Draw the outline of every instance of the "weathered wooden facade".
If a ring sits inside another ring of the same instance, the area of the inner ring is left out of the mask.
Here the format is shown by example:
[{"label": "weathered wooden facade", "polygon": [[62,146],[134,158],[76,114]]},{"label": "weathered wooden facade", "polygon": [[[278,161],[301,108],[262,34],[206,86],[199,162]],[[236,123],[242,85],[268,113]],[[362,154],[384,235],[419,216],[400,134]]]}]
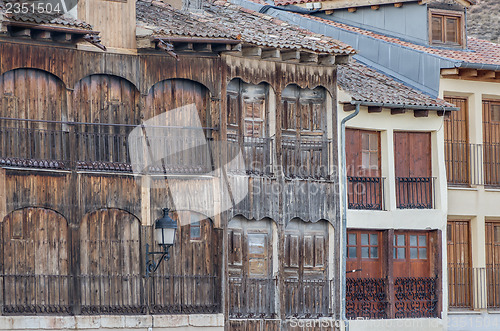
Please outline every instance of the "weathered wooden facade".
[{"label": "weathered wooden facade", "polygon": [[[215,326],[232,330],[294,329],[289,319],[315,320],[319,331],[319,318],[339,319],[339,262],[338,178],[334,168],[337,160],[336,65],[354,51],[325,37],[320,44],[311,37],[309,48],[284,39],[296,47],[253,42],[246,35],[235,37],[229,32],[201,37],[165,35],[165,28],[177,29],[190,17],[163,4],[138,1],[138,20],[152,27],[151,16],[156,14],[154,34],[138,40],[136,53],[89,50],[72,37],[74,30],[60,28],[66,36],[63,43],[50,32],[44,40],[38,37],[47,26],[8,25],[0,39],[0,314],[5,316],[26,315],[192,315],[209,314],[225,316],[223,324],[193,324],[189,327]],[[180,224],[171,256],[152,277],[145,277],[145,244],[155,247],[152,224],[166,207],[174,209],[173,216]],[[157,118],[167,119],[156,123],[160,133],[149,137],[143,151],[133,147],[132,131]],[[260,16],[234,8],[228,9],[211,4],[208,9],[229,16],[236,13],[247,19],[264,21]],[[160,159],[137,172],[137,153],[159,153]],[[308,35],[265,19],[264,25],[299,34],[298,41]],[[185,106],[194,109],[199,126],[194,127]],[[162,147],[175,145],[177,152],[169,155]],[[239,22],[241,31],[253,26],[243,20]],[[164,25],[169,16],[182,15]],[[175,116],[160,117],[178,110]],[[242,155],[243,162],[232,162]]]}]

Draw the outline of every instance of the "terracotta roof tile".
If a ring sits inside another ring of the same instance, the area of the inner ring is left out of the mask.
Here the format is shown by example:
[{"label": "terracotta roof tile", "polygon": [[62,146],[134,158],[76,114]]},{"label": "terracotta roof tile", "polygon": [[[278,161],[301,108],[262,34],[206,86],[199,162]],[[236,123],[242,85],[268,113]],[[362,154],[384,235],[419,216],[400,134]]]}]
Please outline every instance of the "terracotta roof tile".
[{"label": "terracotta roof tile", "polygon": [[448,59],[472,63],[491,64],[500,65],[500,45],[471,37],[468,38],[468,49],[456,49],[440,48],[416,44],[401,40],[397,38],[382,35],[356,27],[309,15],[302,15],[305,17],[316,20],[343,30],[353,32],[391,43],[400,45],[409,48],[436,55]]},{"label": "terracotta roof tile", "polygon": [[354,100],[359,101],[392,104],[396,104],[404,106],[422,106],[455,107],[441,99],[435,99],[425,94],[415,90],[383,74],[356,61],[350,63],[345,65],[339,65],[338,70],[338,81],[339,87],[350,95]]},{"label": "terracotta roof tile", "polygon": [[326,36],[316,35],[308,31],[286,23],[269,15],[263,14],[220,0],[213,2],[209,0],[204,3],[204,11],[200,13],[193,13],[181,12],[162,2],[147,0],[137,0],[137,12],[138,24],[142,27],[151,28],[155,34],[167,36],[191,36],[217,38],[228,38],[240,40],[246,43],[260,46],[275,47],[281,49],[301,49],[321,53],[330,53],[346,55],[355,53],[354,49],[346,44]]}]

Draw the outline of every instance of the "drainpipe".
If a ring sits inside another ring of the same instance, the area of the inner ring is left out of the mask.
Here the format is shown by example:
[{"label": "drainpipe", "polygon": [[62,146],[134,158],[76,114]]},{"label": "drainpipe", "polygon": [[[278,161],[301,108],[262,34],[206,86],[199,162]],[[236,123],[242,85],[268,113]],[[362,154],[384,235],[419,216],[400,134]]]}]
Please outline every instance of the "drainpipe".
[{"label": "drainpipe", "polygon": [[347,249],[346,251],[347,243],[347,198],[348,200],[347,183],[346,154],[345,127],[347,122],[359,114],[360,108],[360,102],[351,102],[351,104],[355,104],[356,108],[354,112],[346,117],[341,121],[341,171],[342,193],[342,241],[342,255],[341,264],[343,269],[341,275],[341,317],[344,322],[345,330],[348,331],[349,329],[348,321],[346,317],[346,271]]}]

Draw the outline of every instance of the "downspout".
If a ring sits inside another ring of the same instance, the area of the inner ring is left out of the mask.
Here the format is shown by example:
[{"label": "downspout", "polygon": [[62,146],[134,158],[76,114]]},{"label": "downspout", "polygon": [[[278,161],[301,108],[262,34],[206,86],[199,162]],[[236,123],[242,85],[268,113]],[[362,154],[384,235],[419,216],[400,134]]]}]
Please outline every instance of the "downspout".
[{"label": "downspout", "polygon": [[341,122],[341,170],[342,192],[342,225],[341,223],[342,231],[342,257],[341,264],[343,269],[341,275],[341,318],[344,322],[345,330],[348,331],[349,329],[348,321],[346,317],[346,271],[347,249],[346,251],[347,243],[347,197],[348,199],[347,185],[346,150],[345,127],[347,122],[359,114],[360,108],[360,102],[350,102],[356,105],[355,112],[344,118]]}]

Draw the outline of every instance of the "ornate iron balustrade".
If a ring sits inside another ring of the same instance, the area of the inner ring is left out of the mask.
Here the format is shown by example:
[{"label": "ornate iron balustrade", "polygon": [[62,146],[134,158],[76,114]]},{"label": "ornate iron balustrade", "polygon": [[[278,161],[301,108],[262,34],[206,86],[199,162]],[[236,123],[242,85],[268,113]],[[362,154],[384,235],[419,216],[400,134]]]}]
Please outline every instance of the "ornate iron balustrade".
[{"label": "ornate iron balustrade", "polygon": [[348,176],[348,208],[351,209],[378,210],[384,210],[384,178],[378,177],[354,177]]},{"label": "ornate iron balustrade", "polygon": [[[273,138],[246,137],[228,134],[227,139],[227,156],[228,164],[226,168],[229,173],[263,176],[272,176],[274,171],[273,154]],[[241,160],[238,156],[241,151],[243,157]]]},{"label": "ornate iron balustrade", "polygon": [[[168,127],[148,128],[148,136],[132,137],[128,135],[138,126],[131,125],[51,122],[41,121],[3,120],[4,127],[0,126],[0,167],[19,167],[106,172],[130,172],[134,171],[153,174],[206,174],[214,170],[212,129]],[[200,137],[200,129],[204,133]]]},{"label": "ornate iron balustrade", "polygon": [[276,318],[275,295],[275,291],[277,284],[277,278],[249,278],[229,277],[229,314],[230,318]]},{"label": "ornate iron balustrade", "polygon": [[331,286],[333,282],[324,279],[320,280],[313,280],[285,279],[285,294],[286,298],[285,303],[285,312],[287,318],[299,318],[310,319],[324,317],[332,316],[329,305]]},{"label": "ornate iron balustrade", "polygon": [[43,314],[66,315],[140,314],[199,314],[220,313],[221,309],[220,286],[220,280],[217,276],[193,275],[156,275],[146,278],[141,275],[81,275],[77,276],[65,275],[2,274],[0,278],[0,283],[3,287],[2,314],[9,315],[32,315]]},{"label": "ornate iron balustrade", "polygon": [[430,177],[396,177],[396,184],[397,208],[404,209],[432,209],[434,205],[433,199],[434,197],[434,178]]},{"label": "ornate iron balustrade", "polygon": [[388,318],[387,307],[388,309],[387,287],[387,283],[386,279],[381,279],[363,278],[361,279],[347,278],[346,282],[346,316],[350,319],[355,319],[359,317],[374,319],[384,319]]},{"label": "ornate iron balustrade", "polygon": [[433,317],[438,317],[437,307],[438,299],[436,290],[437,284],[437,277],[431,278],[413,278],[396,278],[394,283],[395,301],[394,305],[396,318],[410,318]]},{"label": "ornate iron balustrade", "polygon": [[316,139],[310,138],[305,138],[297,139],[294,135],[293,137],[282,135],[282,142],[283,155],[282,160],[283,172],[287,178],[314,179],[330,179],[330,166],[329,157],[331,153],[331,141],[321,138]]}]

